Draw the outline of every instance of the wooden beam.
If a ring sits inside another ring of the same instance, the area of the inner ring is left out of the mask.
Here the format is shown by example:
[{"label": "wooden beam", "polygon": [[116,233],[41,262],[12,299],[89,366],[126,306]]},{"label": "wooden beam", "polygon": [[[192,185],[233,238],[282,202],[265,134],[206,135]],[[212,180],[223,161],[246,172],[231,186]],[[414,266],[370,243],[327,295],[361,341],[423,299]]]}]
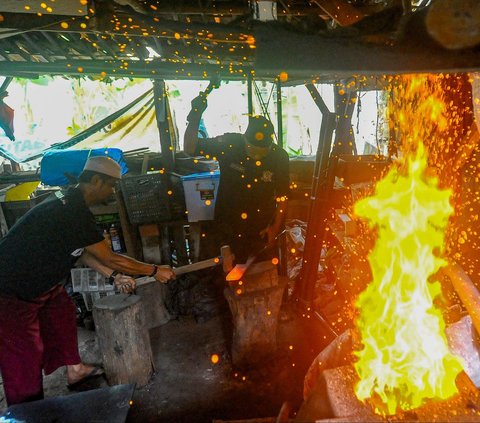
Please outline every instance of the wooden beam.
[{"label": "wooden beam", "polygon": [[252,68],[246,67],[229,65],[228,63],[220,65],[165,62],[154,60],[150,62],[130,62],[128,68],[123,67],[123,61],[95,60],[60,60],[54,63],[12,62],[0,61],[0,75],[30,78],[45,74],[54,75],[69,75],[73,76],[92,75],[99,75],[104,72],[111,77],[130,77],[160,79],[209,79],[214,75],[219,74],[230,80],[244,80]]},{"label": "wooden beam", "polygon": [[175,150],[169,124],[170,118],[167,95],[164,80],[155,80],[153,85],[155,112],[160,141],[162,157],[162,163],[167,172],[173,171],[175,164]]}]

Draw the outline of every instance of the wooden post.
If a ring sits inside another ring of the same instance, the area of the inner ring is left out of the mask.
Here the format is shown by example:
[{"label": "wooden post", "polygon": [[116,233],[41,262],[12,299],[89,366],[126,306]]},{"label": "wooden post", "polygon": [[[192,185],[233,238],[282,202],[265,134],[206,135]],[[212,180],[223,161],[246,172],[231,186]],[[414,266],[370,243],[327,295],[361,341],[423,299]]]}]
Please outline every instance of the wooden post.
[{"label": "wooden post", "polygon": [[93,314],[105,371],[109,384],[115,385],[119,384],[136,383],[139,387],[147,384],[153,372],[153,362],[149,336],[146,324],[142,303],[139,296],[135,295],[118,294],[100,299],[93,305]]}]

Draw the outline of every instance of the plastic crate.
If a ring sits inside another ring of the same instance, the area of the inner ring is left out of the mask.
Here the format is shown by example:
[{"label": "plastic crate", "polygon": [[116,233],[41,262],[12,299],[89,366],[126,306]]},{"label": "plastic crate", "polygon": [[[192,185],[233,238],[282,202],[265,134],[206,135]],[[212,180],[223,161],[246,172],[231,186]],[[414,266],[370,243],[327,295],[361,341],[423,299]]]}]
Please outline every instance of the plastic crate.
[{"label": "plastic crate", "polygon": [[71,273],[73,292],[93,292],[110,291],[114,291],[114,286],[108,283],[106,277],[97,272],[93,269],[89,268],[74,268],[76,269],[71,269]]},{"label": "plastic crate", "polygon": [[137,224],[158,223],[175,220],[180,220],[185,218],[185,203],[182,183],[180,177],[177,175],[161,173],[154,173],[145,175],[126,177],[121,180],[121,186],[130,223]]}]

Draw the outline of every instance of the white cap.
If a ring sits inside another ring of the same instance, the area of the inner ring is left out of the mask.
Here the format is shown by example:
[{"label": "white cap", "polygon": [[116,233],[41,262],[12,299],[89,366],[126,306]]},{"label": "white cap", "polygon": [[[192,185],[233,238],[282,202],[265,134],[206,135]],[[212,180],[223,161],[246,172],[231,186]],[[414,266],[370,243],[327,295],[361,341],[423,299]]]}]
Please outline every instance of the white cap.
[{"label": "white cap", "polygon": [[119,164],[114,160],[109,157],[105,156],[95,156],[89,158],[86,162],[83,171],[87,170],[99,173],[110,176],[117,179],[121,179],[121,168]]}]

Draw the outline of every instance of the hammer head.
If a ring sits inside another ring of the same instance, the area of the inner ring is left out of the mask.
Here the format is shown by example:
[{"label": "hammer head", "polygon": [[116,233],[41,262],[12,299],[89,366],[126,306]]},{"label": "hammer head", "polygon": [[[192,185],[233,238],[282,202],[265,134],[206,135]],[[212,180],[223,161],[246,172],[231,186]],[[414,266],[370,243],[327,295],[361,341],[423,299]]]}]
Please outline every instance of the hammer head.
[{"label": "hammer head", "polygon": [[230,246],[226,245],[225,245],[221,247],[222,266],[225,273],[229,273],[232,269],[233,268],[234,256],[231,251],[231,250]]}]

